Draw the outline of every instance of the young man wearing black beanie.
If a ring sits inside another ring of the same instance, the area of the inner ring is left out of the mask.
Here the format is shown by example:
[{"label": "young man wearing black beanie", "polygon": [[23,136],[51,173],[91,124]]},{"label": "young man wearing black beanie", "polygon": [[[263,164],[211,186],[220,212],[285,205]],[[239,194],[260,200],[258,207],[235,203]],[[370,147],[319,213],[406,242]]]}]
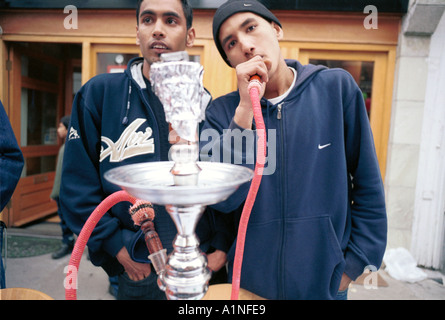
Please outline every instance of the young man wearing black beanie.
[{"label": "young man wearing black beanie", "polygon": [[[221,55],[228,65],[236,69],[239,90],[214,100],[207,110],[203,130],[216,130],[221,138],[211,142],[201,141],[201,158],[222,161],[216,157],[228,151],[238,155],[241,151],[244,166],[254,168],[254,163],[249,163],[248,139],[231,139],[237,129],[244,137],[255,133],[252,105],[247,88],[252,75],[260,75],[262,84],[261,105],[268,136],[269,164],[273,161],[277,167],[263,177],[250,218],[247,231],[241,277],[241,287],[267,299],[346,299],[348,285],[368,268],[375,270],[380,267],[386,245],[387,221],[383,186],[369,122],[361,92],[351,76],[344,70],[311,65],[301,65],[297,60],[284,60],[278,43],[283,37],[283,29],[278,19],[262,4],[253,0],[228,0],[215,13],[213,24],[214,41]],[[225,212],[239,212],[248,191],[248,186],[243,186],[231,198],[213,207]],[[236,241],[228,255],[229,267],[232,268]],[[243,141],[244,145],[227,145],[231,141]],[[271,159],[271,147],[276,150],[275,159]]]}]

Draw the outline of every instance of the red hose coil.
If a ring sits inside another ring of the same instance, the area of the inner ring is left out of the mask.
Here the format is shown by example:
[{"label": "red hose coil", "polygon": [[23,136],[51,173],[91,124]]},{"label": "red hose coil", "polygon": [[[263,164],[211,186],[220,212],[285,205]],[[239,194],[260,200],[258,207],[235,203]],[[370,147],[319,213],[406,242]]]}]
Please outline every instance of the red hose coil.
[{"label": "red hose coil", "polygon": [[108,211],[117,203],[125,201],[135,203],[137,199],[128,194],[126,191],[117,191],[106,198],[99,204],[87,220],[78,237],[72,252],[67,271],[68,271],[65,282],[65,300],[77,300],[77,277],[79,266],[84,250],[93,230],[99,221],[104,215]]},{"label": "red hose coil", "polygon": [[257,146],[257,157],[255,167],[254,174],[241,216],[238,230],[232,280],[232,285],[231,300],[238,300],[240,284],[242,263],[244,252],[244,247],[247,227],[251,211],[254,204],[261,181],[266,157],[266,150],[267,144],[265,126],[261,110],[260,98],[259,97],[261,85],[259,76],[253,76],[250,81],[249,87],[248,88],[253,110],[256,127],[257,135],[259,139]]}]

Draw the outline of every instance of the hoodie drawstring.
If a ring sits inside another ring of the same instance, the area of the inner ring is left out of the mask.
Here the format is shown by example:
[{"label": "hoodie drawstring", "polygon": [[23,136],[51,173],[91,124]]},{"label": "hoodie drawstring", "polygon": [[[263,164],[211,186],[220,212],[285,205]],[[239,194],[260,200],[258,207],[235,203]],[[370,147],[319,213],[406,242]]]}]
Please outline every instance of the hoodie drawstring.
[{"label": "hoodie drawstring", "polygon": [[130,80],[129,87],[128,98],[127,100],[126,113],[122,121],[123,126],[128,124],[128,118],[130,107],[130,101],[132,89],[131,81]]}]

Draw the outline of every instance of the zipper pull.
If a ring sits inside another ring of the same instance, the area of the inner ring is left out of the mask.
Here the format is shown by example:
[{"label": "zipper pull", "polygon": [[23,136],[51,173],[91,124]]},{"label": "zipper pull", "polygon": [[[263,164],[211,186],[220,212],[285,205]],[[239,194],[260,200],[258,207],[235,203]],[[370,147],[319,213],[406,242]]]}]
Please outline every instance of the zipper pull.
[{"label": "zipper pull", "polygon": [[277,119],[280,120],[281,120],[282,116],[282,111],[281,113],[282,108],[282,104],[284,103],[281,103],[277,106],[278,110]]}]

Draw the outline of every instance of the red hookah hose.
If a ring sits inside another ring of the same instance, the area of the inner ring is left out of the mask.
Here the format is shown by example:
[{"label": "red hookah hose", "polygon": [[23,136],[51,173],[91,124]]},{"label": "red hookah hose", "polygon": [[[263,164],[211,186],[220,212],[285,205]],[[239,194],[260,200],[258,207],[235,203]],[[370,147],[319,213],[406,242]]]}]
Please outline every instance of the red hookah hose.
[{"label": "red hookah hose", "polygon": [[66,300],[77,300],[77,277],[80,261],[87,243],[94,228],[107,211],[111,209],[116,203],[127,201],[133,204],[138,200],[124,191],[117,191],[106,198],[99,204],[87,220],[78,237],[72,252],[67,271],[67,275],[65,281],[65,296]]},{"label": "red hookah hose", "polygon": [[232,287],[231,300],[238,300],[239,296],[240,283],[242,262],[244,253],[244,247],[247,227],[251,211],[255,201],[256,197],[262,178],[266,155],[266,147],[267,143],[266,138],[265,126],[261,110],[259,95],[261,87],[260,77],[256,75],[250,78],[250,83],[248,88],[253,110],[257,134],[259,138],[257,149],[257,158],[254,172],[254,176],[244,205],[239,224],[234,263],[232,281]]}]

